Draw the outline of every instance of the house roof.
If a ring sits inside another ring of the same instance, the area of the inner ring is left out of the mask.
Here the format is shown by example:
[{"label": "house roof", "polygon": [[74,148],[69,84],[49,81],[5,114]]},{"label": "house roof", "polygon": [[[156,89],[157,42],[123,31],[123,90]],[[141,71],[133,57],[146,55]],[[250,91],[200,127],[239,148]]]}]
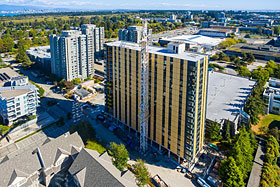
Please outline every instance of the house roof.
[{"label": "house roof", "polygon": [[[134,179],[133,174],[128,170],[126,175],[130,175],[130,177],[123,177],[122,173],[113,165],[111,159],[108,160],[108,155],[101,155],[97,152],[93,150],[83,148],[80,152],[77,157],[74,161],[69,170],[69,171],[80,184],[84,184],[84,187],[89,187],[96,186],[94,187],[112,186],[116,187],[131,186],[137,186]],[[82,176],[81,172],[85,172]]]},{"label": "house roof", "polygon": [[[8,186],[10,181],[14,174],[14,171],[20,171],[24,173],[29,177],[33,175],[37,171],[41,169],[40,163],[36,154],[34,154],[34,149],[31,148],[13,157],[8,159],[8,160],[4,158],[5,161],[0,163],[0,176],[1,186]],[[84,146],[83,142],[78,133],[71,134],[67,133],[59,137],[48,142],[38,146],[40,150],[46,168],[50,167],[54,164],[56,156],[57,150],[65,150],[62,152],[66,152],[70,153],[73,145],[80,148]],[[15,172],[18,173],[20,172]]]},{"label": "house roof", "polygon": [[9,182],[8,185],[11,185],[17,177],[28,177],[28,174],[25,173],[19,170],[15,169],[12,174]]}]

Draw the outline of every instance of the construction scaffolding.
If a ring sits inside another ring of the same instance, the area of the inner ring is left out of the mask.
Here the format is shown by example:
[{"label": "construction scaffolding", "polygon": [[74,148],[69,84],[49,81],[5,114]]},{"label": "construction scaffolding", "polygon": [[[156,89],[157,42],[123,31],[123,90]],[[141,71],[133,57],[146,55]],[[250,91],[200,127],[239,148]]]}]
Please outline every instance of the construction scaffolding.
[{"label": "construction scaffolding", "polygon": [[149,98],[148,85],[149,87],[148,77],[149,79],[148,60],[148,39],[147,20],[143,20],[143,28],[141,40],[140,46],[141,44],[141,97],[140,112],[139,116],[140,120],[140,150],[143,154],[147,151],[148,147],[147,139],[148,133],[148,128],[149,110],[148,106]]}]

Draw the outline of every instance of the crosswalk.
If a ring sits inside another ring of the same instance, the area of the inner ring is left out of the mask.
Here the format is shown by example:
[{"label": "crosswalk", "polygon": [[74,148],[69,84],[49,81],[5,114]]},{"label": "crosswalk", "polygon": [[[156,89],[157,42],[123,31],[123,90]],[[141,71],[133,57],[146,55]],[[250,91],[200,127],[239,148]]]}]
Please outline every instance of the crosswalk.
[{"label": "crosswalk", "polygon": [[83,119],[84,115],[83,111],[82,111],[80,106],[78,102],[73,102],[72,109],[72,119],[74,123],[76,123]]}]

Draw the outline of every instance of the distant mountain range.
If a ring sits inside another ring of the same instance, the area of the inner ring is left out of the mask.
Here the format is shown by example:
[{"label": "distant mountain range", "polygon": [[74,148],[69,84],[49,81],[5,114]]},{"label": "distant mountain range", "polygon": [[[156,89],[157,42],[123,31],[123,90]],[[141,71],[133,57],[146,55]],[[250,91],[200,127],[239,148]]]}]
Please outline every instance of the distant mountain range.
[{"label": "distant mountain range", "polygon": [[46,10],[63,11],[68,11],[71,9],[63,8],[50,8],[35,6],[22,6],[14,5],[0,4],[0,11],[19,11],[36,10]]}]

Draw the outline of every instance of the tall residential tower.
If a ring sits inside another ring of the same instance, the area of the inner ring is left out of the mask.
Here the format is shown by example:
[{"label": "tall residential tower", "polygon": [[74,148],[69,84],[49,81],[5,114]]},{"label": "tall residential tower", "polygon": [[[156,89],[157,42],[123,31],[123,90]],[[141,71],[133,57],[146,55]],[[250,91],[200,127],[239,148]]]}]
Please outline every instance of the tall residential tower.
[{"label": "tall residential tower", "polygon": [[51,72],[61,78],[65,78],[67,80],[71,80],[77,78],[85,79],[90,76],[94,75],[94,64],[95,58],[99,58],[103,54],[104,34],[104,28],[97,28],[93,25],[87,24],[89,25],[82,25],[81,31],[75,30],[63,31],[61,35],[51,35],[50,38],[51,60]]},{"label": "tall residential tower", "polygon": [[[206,109],[206,101],[208,77],[208,56],[201,54],[186,52],[184,44],[178,43],[170,43],[167,48],[162,48],[149,46],[148,55],[148,61],[149,77],[148,81],[149,87],[148,91],[149,99],[148,142],[162,150],[166,150],[170,156],[183,160],[186,159],[191,164],[196,156],[202,148],[204,141],[204,129]],[[137,43],[123,42],[118,41],[106,44],[105,56],[106,60],[106,77],[107,85],[105,90],[106,94],[106,112],[110,115],[117,121],[122,124],[130,131],[140,134],[140,118],[139,120],[141,97],[141,48]]]},{"label": "tall residential tower", "polygon": [[[126,29],[119,29],[119,34],[118,32],[119,40],[123,41],[127,41],[136,43],[140,43],[141,41],[142,34],[143,30],[142,26],[130,26]],[[150,37],[152,33],[152,29],[147,29],[148,38],[149,37]]]}]

